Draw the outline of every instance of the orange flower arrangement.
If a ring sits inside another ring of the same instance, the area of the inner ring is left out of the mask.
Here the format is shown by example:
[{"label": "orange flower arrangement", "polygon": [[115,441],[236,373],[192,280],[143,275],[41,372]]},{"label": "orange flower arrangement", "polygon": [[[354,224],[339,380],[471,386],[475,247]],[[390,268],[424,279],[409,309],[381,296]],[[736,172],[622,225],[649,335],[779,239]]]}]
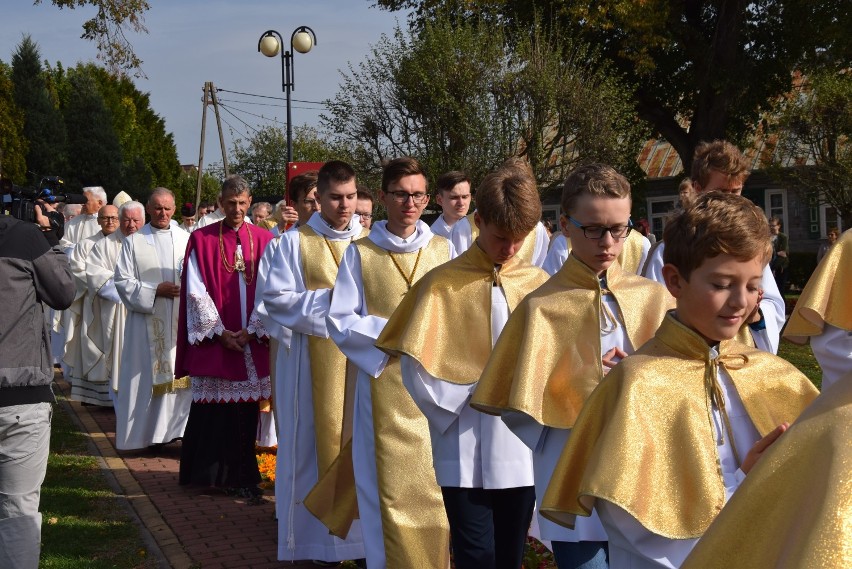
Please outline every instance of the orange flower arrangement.
[{"label": "orange flower arrangement", "polygon": [[261,485],[272,485],[275,480],[276,463],[277,453],[277,447],[262,447],[256,446],[256,455],[259,469],[262,480]]}]

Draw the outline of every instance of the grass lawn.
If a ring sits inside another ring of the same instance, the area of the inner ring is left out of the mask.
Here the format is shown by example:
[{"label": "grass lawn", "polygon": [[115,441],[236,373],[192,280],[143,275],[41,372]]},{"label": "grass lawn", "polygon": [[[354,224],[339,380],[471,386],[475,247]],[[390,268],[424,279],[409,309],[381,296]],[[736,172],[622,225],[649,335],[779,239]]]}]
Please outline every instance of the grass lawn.
[{"label": "grass lawn", "polygon": [[89,447],[87,437],[83,435],[61,405],[57,405],[54,409],[49,460],[45,482],[42,486],[41,511],[43,515],[41,569],[81,569],[118,568],[152,569],[158,565],[154,559],[149,559],[138,529],[122,498],[112,491]]},{"label": "grass lawn", "polygon": [[786,340],[782,340],[779,346],[778,355],[790,362],[806,375],[818,389],[821,385],[822,371],[813,354],[809,344],[801,346],[792,343]]}]

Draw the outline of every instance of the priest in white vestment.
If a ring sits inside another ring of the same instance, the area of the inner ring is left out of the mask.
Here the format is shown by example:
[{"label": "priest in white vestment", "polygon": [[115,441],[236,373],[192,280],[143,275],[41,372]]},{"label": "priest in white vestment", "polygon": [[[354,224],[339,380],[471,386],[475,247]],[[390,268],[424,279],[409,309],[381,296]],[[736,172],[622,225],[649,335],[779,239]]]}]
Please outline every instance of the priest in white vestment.
[{"label": "priest in white vestment", "polygon": [[170,442],[183,436],[192,398],[188,381],[174,380],[174,367],[180,287],[180,270],[189,236],[185,231],[171,226],[171,218],[175,210],[174,195],[166,188],[156,188],[149,199],[146,210],[152,220],[141,229],[126,238],[116,267],[114,284],[127,312],[116,406],[116,447],[120,450],[137,449]]},{"label": "priest in white vestment", "polygon": [[127,310],[119,297],[114,282],[115,270],[125,237],[137,232],[144,225],[145,215],[144,205],[135,201],[129,201],[118,208],[119,230],[100,241],[93,247],[86,264],[86,275],[88,291],[91,296],[92,318],[87,331],[89,339],[102,353],[110,397],[113,401],[118,388],[118,381]]},{"label": "priest in white vestment", "polygon": [[101,231],[77,244],[74,249],[70,259],[70,267],[76,284],[76,296],[80,301],[78,314],[73,314],[73,319],[76,330],[71,340],[66,346],[65,362],[69,365],[69,380],[71,384],[71,394],[70,399],[88,404],[104,406],[112,406],[107,379],[107,375],[103,352],[89,338],[88,330],[93,320],[93,299],[96,295],[90,294],[86,278],[87,265],[95,245],[116,231],[119,225],[118,208],[112,205],[105,205],[99,210],[97,218]]},{"label": "priest in white vestment", "polygon": [[292,338],[278,346],[275,367],[275,404],[281,434],[276,469],[276,503],[278,515],[278,560],[310,559],[331,562],[365,557],[359,524],[354,524],[345,540],[330,534],[327,528],[304,507],[303,499],[341,451],[346,371],[346,358],[329,338],[326,320],[337,270],[346,247],[356,239],[369,234],[354,214],[358,194],[354,170],[345,162],[329,161],[319,172],[317,190],[321,207],[297,230],[284,232],[274,253],[263,295],[263,306],[277,329],[292,330]]}]

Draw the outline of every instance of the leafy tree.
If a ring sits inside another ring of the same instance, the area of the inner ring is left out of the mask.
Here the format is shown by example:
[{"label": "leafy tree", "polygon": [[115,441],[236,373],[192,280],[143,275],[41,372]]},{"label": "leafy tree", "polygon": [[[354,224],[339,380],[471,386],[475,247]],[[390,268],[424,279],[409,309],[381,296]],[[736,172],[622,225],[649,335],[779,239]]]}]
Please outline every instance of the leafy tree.
[{"label": "leafy tree", "polygon": [[14,84],[14,101],[24,113],[23,135],[30,145],[26,158],[28,176],[56,175],[62,172],[65,164],[66,140],[66,133],[62,115],[48,92],[37,44],[27,35],[20,41],[12,58],[12,80]]},{"label": "leafy tree", "polygon": [[418,29],[447,13],[464,18],[486,18],[507,27],[512,38],[524,38],[540,13],[552,27],[599,48],[603,56],[634,85],[632,96],[638,115],[674,146],[688,171],[694,150],[699,141],[721,138],[740,140],[753,128],[764,103],[788,91],[790,73],[798,67],[847,65],[852,57],[849,29],[852,25],[852,14],[847,2],[800,0],[759,0],[754,2],[718,0],[683,1],[665,0],[486,0],[475,3],[459,0],[376,0],[377,6],[390,10],[413,10],[413,25]]},{"label": "leafy tree", "polygon": [[[73,9],[90,5],[98,10],[96,16],[84,22],[82,38],[95,42],[98,50],[98,58],[105,63],[112,73],[117,75],[127,71],[132,71],[136,77],[145,76],[141,69],[142,62],[135,52],[125,32],[147,33],[144,23],[144,13],[150,8],[148,0],[49,0],[52,4],[61,9]],[[35,0],[34,4],[41,4],[44,0]]]},{"label": "leafy tree", "polygon": [[324,127],[336,137],[335,143],[361,146],[373,154],[369,170],[379,169],[385,159],[411,154],[422,161],[434,178],[446,170],[462,169],[477,180],[510,155],[527,157],[541,186],[552,187],[561,182],[567,170],[584,161],[605,160],[633,172],[641,132],[617,75],[603,65],[595,65],[596,53],[535,25],[529,38],[509,46],[500,24],[487,20],[457,21],[439,17],[407,35],[397,28],[392,38],[384,35],[366,60],[357,67],[350,65],[335,99],[328,102],[330,113],[321,117]]},{"label": "leafy tree", "polygon": [[90,75],[84,72],[69,73],[70,93],[67,106],[64,110],[66,127],[69,135],[69,174],[66,181],[68,189],[76,191],[85,186],[96,185],[104,186],[111,193],[116,193],[122,181],[122,157],[120,143],[112,124],[112,115],[107,107],[95,81]]},{"label": "leafy tree", "polygon": [[28,143],[23,134],[24,124],[24,113],[16,104],[14,98],[14,86],[11,79],[11,70],[8,65],[0,61],[0,174],[18,184],[26,184],[26,156],[28,149]]},{"label": "leafy tree", "polygon": [[229,159],[229,169],[232,174],[240,174],[249,182],[254,193],[266,195],[284,195],[286,187],[287,161],[287,145],[285,132],[280,128],[273,126],[263,126],[258,130],[247,140],[239,138],[235,139]]},{"label": "leafy tree", "polygon": [[773,129],[778,138],[778,147],[775,153],[775,161],[771,170],[778,179],[790,185],[813,203],[826,203],[835,208],[842,217],[844,228],[852,227],[852,150],[852,75],[848,70],[841,73],[821,72],[804,79],[802,83],[802,89],[781,100],[777,109],[778,123]]},{"label": "leafy tree", "polygon": [[[176,201],[179,209],[182,204],[189,203],[196,204],[197,179],[198,173],[198,169],[192,169],[190,172],[180,171],[172,186],[168,186],[176,194]],[[215,203],[222,184],[222,179],[213,173],[209,172],[204,172],[202,176],[202,184],[201,201],[205,201]],[[144,196],[147,200],[148,193]]]}]

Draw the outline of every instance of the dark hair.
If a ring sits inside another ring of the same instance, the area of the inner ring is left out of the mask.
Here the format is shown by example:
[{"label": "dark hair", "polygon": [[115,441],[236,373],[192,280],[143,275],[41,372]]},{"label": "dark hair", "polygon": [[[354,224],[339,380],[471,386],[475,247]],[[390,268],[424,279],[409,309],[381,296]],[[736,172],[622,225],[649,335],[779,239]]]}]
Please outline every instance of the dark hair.
[{"label": "dark hair", "polygon": [[289,196],[292,202],[297,202],[305,198],[306,195],[317,186],[318,172],[314,170],[303,173],[292,178],[289,183]]},{"label": "dark hair", "polygon": [[464,172],[455,170],[454,171],[450,171],[443,174],[437,179],[436,186],[436,192],[450,192],[457,185],[464,182],[471,183],[470,179]]},{"label": "dark hair", "polygon": [[663,253],[664,263],[674,265],[685,279],[707,259],[723,254],[731,255],[739,261],[747,261],[759,257],[765,265],[772,255],[772,245],[767,220],[761,209],[748,199],[736,194],[718,191],[711,191],[697,195],[692,204],[674,215],[666,225],[663,236],[665,247]]},{"label": "dark hair", "polygon": [[388,162],[385,166],[383,170],[381,189],[382,193],[387,193],[389,185],[398,181],[402,178],[413,175],[420,175],[426,178],[425,171],[419,161],[411,157],[399,157]]},{"label": "dark hair", "polygon": [[357,198],[355,199],[362,200],[369,200],[371,203],[374,202],[374,198],[372,192],[368,190],[365,186],[358,185],[357,190]]},{"label": "dark hair", "polygon": [[320,169],[318,174],[317,187],[318,193],[321,194],[330,189],[332,181],[336,184],[346,183],[355,179],[355,171],[348,163],[337,160],[332,160],[324,164]]}]

